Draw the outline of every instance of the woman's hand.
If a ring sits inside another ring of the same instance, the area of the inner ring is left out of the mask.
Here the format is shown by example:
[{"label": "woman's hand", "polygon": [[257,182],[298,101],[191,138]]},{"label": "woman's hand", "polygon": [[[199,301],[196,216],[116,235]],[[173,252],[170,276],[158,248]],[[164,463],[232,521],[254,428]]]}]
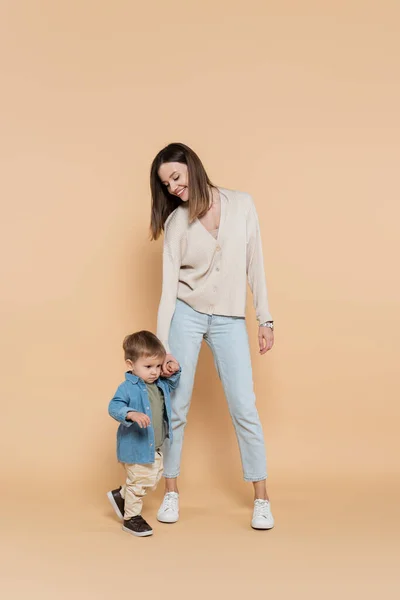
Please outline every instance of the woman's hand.
[{"label": "woman's hand", "polygon": [[258,338],[259,344],[260,354],[263,355],[267,352],[273,347],[274,341],[274,333],[272,329],[268,327],[263,327],[259,326]]},{"label": "woman's hand", "polygon": [[169,377],[171,376],[178,371],[180,367],[178,361],[174,358],[172,354],[167,354],[163,363],[161,371],[161,376],[165,377]]}]

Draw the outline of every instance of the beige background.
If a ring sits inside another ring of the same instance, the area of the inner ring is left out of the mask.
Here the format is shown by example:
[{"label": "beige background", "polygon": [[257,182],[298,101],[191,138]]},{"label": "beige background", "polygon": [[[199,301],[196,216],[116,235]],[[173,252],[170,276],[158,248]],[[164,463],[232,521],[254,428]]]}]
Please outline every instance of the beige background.
[{"label": "beige background", "polygon": [[[1,109],[1,237],[2,497],[6,556],[4,578],[8,597],[104,598],[123,593],[196,595],[272,593],[275,598],[303,595],[317,598],[382,593],[397,598],[393,548],[398,531],[399,407],[399,203],[400,7],[397,1],[321,1],[212,0],[167,2],[4,0],[0,3]],[[107,404],[124,374],[121,345],[124,334],[140,328],[154,329],[161,284],[161,243],[148,242],[150,161],[158,150],[169,141],[184,141],[198,152],[215,184],[251,192],[260,216],[272,312],[276,322],[276,346],[267,357],[258,357],[253,309],[249,302],[249,322],[258,405],[267,436],[271,493],[277,528],[261,535],[248,529],[252,490],[242,482],[238,452],[223,395],[207,348],[202,353],[186,436],[181,484],[182,521],[173,528],[156,525],[155,512],[162,490],[147,502],[146,515],[156,528],[152,540],[137,540],[122,533],[107,504],[104,492],[118,484],[122,475],[115,458],[115,423],[107,416]]]}]

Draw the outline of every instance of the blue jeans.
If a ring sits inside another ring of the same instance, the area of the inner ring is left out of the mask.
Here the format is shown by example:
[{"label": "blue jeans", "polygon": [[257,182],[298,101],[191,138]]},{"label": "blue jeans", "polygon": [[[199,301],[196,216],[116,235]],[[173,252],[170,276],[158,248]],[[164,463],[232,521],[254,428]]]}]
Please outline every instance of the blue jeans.
[{"label": "blue jeans", "polygon": [[245,481],[261,481],[267,477],[265,448],[262,428],[255,403],[255,396],[253,386],[251,360],[245,319],[241,318],[210,315],[197,312],[185,303],[178,300],[171,325],[169,341],[171,351],[182,367],[182,372],[179,385],[171,395],[173,442],[166,441],[164,448],[164,478],[176,478],[179,474],[184,432],[193,389],[194,379],[202,340],[205,339],[212,351],[219,376],[222,382],[238,441]]}]

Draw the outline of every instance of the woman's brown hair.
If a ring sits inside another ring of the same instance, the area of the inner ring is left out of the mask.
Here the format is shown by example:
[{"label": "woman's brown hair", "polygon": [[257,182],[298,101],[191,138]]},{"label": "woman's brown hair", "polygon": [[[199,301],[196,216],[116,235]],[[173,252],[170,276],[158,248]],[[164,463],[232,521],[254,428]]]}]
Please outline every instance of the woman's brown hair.
[{"label": "woman's brown hair", "polygon": [[179,198],[169,193],[167,188],[160,180],[158,172],[162,164],[176,162],[187,165],[190,196],[188,203],[189,221],[193,222],[196,218],[201,218],[208,211],[210,204],[210,188],[214,187],[210,180],[200,159],[192,149],[181,143],[171,143],[159,152],[153,161],[151,168],[150,181],[152,198],[151,221],[151,236],[153,240],[157,240],[164,229],[165,223],[168,217],[182,202]]}]

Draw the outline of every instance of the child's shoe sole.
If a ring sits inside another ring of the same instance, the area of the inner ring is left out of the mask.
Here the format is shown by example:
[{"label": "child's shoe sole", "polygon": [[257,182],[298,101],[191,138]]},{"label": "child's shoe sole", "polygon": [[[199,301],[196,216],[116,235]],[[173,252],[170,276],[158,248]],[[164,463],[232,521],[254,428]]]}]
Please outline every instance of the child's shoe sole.
[{"label": "child's shoe sole", "polygon": [[122,528],[122,530],[135,536],[140,537],[144,537],[153,535],[153,531],[139,532],[135,532],[128,528],[123,525]]},{"label": "child's shoe sole", "polygon": [[107,493],[107,497],[115,512],[118,518],[122,521],[123,521],[124,517],[115,501],[115,500],[111,491],[110,491],[108,492]]}]

